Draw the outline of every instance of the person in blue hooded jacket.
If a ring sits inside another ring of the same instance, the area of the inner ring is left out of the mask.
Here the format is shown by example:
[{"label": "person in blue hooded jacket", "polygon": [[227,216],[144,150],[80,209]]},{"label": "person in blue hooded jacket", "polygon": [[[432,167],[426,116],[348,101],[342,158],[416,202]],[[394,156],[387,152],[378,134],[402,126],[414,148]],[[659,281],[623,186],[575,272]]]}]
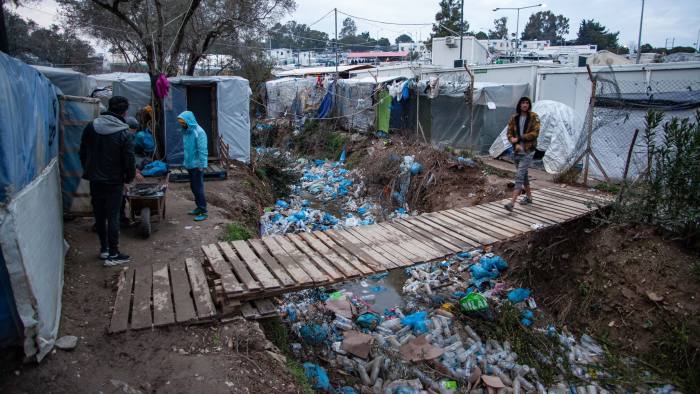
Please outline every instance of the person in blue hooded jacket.
[{"label": "person in blue hooded jacket", "polygon": [[190,185],[195,199],[196,207],[193,211],[189,212],[190,215],[195,215],[194,221],[202,221],[208,218],[207,206],[204,189],[204,171],[207,167],[208,163],[208,156],[207,137],[206,133],[198,124],[194,115],[191,111],[184,111],[179,115],[177,120],[183,128],[183,139],[184,157],[183,164],[190,176]]}]

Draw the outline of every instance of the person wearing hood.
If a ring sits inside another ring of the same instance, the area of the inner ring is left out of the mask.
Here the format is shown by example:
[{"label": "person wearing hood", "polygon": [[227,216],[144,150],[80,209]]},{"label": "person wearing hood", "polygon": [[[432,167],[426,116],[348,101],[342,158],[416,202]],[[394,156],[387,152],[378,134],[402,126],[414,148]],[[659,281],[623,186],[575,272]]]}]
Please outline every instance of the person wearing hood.
[{"label": "person wearing hood", "polygon": [[83,171],[82,178],[90,182],[90,191],[97,232],[100,240],[100,251],[99,258],[105,261],[104,266],[112,266],[122,264],[130,261],[130,256],[119,252],[119,221],[123,195],[124,185],[132,182],[135,176],[135,161],[133,145],[128,126],[125,122],[125,117],[129,104],[126,98],[119,96],[113,96],[108,103],[108,110],[87,125],[83,131],[79,153]]},{"label": "person wearing hood", "polygon": [[191,111],[184,111],[178,116],[177,120],[183,129],[183,146],[184,154],[183,165],[189,173],[191,190],[195,198],[196,208],[188,214],[195,216],[194,221],[202,221],[208,219],[208,214],[204,188],[204,171],[208,165],[208,154],[207,137],[206,133],[198,124],[194,115]]},{"label": "person wearing hood", "polygon": [[528,173],[528,169],[533,159],[537,145],[537,140],[540,130],[540,123],[538,115],[532,111],[532,105],[531,100],[527,97],[522,97],[518,102],[516,109],[516,113],[510,118],[507,128],[507,137],[513,148],[516,171],[515,188],[510,202],[505,204],[504,208],[509,211],[513,210],[517,197],[525,191],[526,197],[521,200],[520,204],[525,205],[533,203]]}]

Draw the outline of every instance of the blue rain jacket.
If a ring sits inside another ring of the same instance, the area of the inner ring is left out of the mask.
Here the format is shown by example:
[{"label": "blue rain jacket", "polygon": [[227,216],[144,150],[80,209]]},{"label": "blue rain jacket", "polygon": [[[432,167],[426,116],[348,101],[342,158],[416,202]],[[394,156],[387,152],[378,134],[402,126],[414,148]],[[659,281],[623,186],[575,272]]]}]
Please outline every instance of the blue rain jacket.
[{"label": "blue rain jacket", "polygon": [[184,153],[183,166],[187,169],[206,168],[208,164],[208,156],[207,137],[206,133],[198,124],[192,111],[183,111],[178,117],[186,122],[188,128],[183,130],[183,143]]}]

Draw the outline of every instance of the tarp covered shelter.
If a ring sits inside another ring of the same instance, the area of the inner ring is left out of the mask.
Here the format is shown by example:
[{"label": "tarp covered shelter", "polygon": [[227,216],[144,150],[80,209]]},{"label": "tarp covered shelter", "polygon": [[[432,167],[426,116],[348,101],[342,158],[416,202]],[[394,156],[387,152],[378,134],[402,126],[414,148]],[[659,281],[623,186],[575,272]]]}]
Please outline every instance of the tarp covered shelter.
[{"label": "tarp covered shelter", "polygon": [[421,93],[419,112],[420,121],[424,132],[431,143],[437,146],[450,146],[454,148],[470,149],[479,153],[486,153],[493,140],[500,132],[513,112],[520,97],[528,95],[529,87],[527,83],[509,84],[486,83],[476,82],[474,86],[471,109],[468,94],[469,84],[466,78],[455,80],[443,80],[438,83],[437,92],[427,92],[429,80],[424,80],[419,83],[418,88]]},{"label": "tarp covered shelter", "polygon": [[61,94],[73,96],[90,96],[96,85],[95,80],[80,72],[65,68],[58,68],[34,65],[33,67],[42,73],[53,85],[59,89]]},{"label": "tarp covered shelter", "polygon": [[[129,101],[130,105],[128,113],[129,116],[135,116],[138,110],[146,106],[151,104],[151,87],[149,74],[143,73],[128,73],[118,72],[108,74],[92,75],[89,77],[95,80],[97,88],[104,88],[111,89],[111,93],[104,97],[107,98],[114,96],[121,96],[126,97]],[[106,100],[103,100],[103,104],[106,108]]]},{"label": "tarp covered shelter", "polygon": [[26,358],[40,360],[52,349],[59,328],[63,279],[64,248],[61,197],[58,159],[58,108],[57,89],[40,72],[18,60],[0,53],[0,94],[4,99],[0,112],[0,265],[0,343],[15,342],[20,336]]},{"label": "tarp covered shelter", "polygon": [[172,165],[180,165],[183,161],[182,128],[177,121],[177,117],[181,112],[188,110],[193,112],[200,126],[207,132],[210,157],[219,157],[218,146],[219,135],[229,147],[228,158],[246,163],[250,162],[250,126],[249,103],[251,92],[248,80],[240,77],[230,76],[213,76],[195,77],[183,76],[170,78],[170,91],[165,100],[165,150],[167,162]]}]

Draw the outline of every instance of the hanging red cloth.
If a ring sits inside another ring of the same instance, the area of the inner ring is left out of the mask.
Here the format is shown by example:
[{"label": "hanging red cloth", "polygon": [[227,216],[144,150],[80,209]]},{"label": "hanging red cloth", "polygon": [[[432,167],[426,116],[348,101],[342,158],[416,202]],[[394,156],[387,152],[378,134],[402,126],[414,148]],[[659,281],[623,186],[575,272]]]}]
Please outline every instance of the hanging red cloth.
[{"label": "hanging red cloth", "polygon": [[169,82],[167,78],[164,74],[161,73],[156,81],[156,94],[158,98],[162,99],[168,95],[169,89]]}]

